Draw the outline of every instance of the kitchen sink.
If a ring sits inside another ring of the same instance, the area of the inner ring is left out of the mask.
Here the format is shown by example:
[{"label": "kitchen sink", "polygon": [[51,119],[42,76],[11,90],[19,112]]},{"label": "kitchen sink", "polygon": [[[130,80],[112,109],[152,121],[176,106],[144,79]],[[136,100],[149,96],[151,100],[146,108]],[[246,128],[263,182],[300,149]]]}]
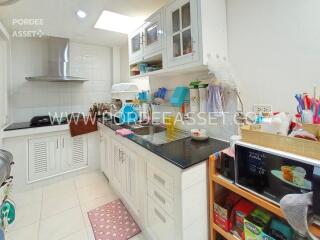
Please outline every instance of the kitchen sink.
[{"label": "kitchen sink", "polygon": [[166,129],[164,127],[160,126],[146,126],[139,128],[131,130],[137,135],[143,136],[148,135],[152,135],[157,133],[164,132]]}]

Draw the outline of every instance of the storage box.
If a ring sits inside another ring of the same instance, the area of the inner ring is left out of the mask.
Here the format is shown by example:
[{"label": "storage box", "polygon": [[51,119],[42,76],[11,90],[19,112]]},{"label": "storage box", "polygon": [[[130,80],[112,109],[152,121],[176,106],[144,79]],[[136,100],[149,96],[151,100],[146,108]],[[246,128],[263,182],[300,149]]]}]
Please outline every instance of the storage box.
[{"label": "storage box", "polygon": [[231,219],[232,225],[232,232],[233,232],[243,238],[244,226],[244,221],[245,217],[249,215],[256,207],[254,204],[249,201],[245,199],[242,199],[242,200],[238,202],[236,206],[233,208],[232,213]]},{"label": "storage box", "polygon": [[228,232],[231,230],[231,225],[230,218],[232,211],[233,207],[240,201],[241,197],[238,195],[232,192],[224,192],[223,194],[219,194],[220,197],[218,198],[214,204],[214,220],[215,224],[216,224],[224,230]]},{"label": "storage box", "polygon": [[[275,149],[308,157],[313,158],[320,160],[320,141],[314,141],[297,138],[279,135],[263,132],[259,129],[254,129],[247,125],[241,128],[242,141],[258,145]],[[302,125],[304,129],[318,136],[320,132],[320,125],[311,124]]]},{"label": "storage box", "polygon": [[273,218],[268,229],[268,235],[264,234],[270,238],[262,238],[264,239],[262,240],[267,239],[265,240],[272,239],[291,240],[293,237],[293,229],[286,223],[282,220],[275,218]]},{"label": "storage box", "polygon": [[257,208],[248,216],[244,219],[244,230],[245,240],[252,240],[273,239],[266,234],[264,233],[267,228],[272,216],[271,214],[259,208]]}]

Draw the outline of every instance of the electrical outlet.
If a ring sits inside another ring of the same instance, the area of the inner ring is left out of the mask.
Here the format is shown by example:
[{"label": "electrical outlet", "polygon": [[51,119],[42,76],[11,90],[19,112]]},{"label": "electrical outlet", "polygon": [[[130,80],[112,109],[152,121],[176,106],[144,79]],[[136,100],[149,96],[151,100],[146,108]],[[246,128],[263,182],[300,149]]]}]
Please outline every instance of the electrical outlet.
[{"label": "electrical outlet", "polygon": [[253,107],[253,111],[256,113],[271,113],[272,111],[272,106],[267,104],[254,104]]}]

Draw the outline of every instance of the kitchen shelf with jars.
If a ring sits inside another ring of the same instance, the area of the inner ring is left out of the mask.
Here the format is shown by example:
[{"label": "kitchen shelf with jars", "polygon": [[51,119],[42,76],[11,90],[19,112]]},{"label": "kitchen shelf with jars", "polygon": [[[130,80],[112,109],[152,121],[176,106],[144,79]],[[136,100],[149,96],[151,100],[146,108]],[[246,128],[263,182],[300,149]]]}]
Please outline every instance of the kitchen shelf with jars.
[{"label": "kitchen shelf with jars", "polygon": [[[209,61],[214,63],[217,58],[228,60],[227,45],[226,12],[226,0],[173,0],[156,12],[146,20],[144,24],[128,36],[130,75],[132,77],[136,77],[140,75],[152,75],[164,72],[174,72],[180,70],[192,68],[196,71],[198,67],[201,70],[208,65]],[[150,70],[142,73],[139,66],[145,67],[138,64],[149,64],[150,59],[156,56],[161,56],[161,68],[157,65],[151,63]],[[212,29],[204,34],[205,29]]]},{"label": "kitchen shelf with jars", "polygon": [[158,54],[151,57],[130,65],[130,77],[140,77],[145,76],[151,73],[153,73],[159,71],[163,69],[163,65],[162,54]]}]

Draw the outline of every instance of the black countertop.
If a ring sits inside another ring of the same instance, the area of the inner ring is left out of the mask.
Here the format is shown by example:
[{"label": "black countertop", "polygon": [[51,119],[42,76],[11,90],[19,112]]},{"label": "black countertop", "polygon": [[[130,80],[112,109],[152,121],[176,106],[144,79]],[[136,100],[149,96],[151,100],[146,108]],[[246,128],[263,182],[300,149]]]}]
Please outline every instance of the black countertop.
[{"label": "black countertop", "polygon": [[[210,138],[208,140],[201,142],[192,140],[191,137],[186,138],[165,144],[161,145],[155,145],[134,134],[131,134],[125,138],[127,138],[148,150],[159,156],[163,158],[182,169],[186,169],[201,162],[208,160],[209,156],[214,153],[222,150],[229,147],[229,143],[228,142]],[[102,123],[114,131],[122,127],[114,124],[109,121]]]},{"label": "black countertop", "polygon": [[[191,137],[186,138],[175,141],[161,145],[155,145],[149,142],[135,134],[128,135],[126,138],[132,141],[157,155],[163,158],[182,169],[186,169],[192,166],[207,160],[211,154],[222,150],[229,147],[229,143],[225,141],[218,140],[213,138],[209,138],[208,140],[201,142],[192,140]],[[29,122],[24,122],[22,123],[14,123],[7,127],[4,131],[24,129],[32,128],[41,126],[31,126]],[[104,125],[115,131],[123,127],[112,123],[111,121],[102,122]],[[60,124],[54,124],[52,125],[44,125],[47,126],[55,126]]]}]

